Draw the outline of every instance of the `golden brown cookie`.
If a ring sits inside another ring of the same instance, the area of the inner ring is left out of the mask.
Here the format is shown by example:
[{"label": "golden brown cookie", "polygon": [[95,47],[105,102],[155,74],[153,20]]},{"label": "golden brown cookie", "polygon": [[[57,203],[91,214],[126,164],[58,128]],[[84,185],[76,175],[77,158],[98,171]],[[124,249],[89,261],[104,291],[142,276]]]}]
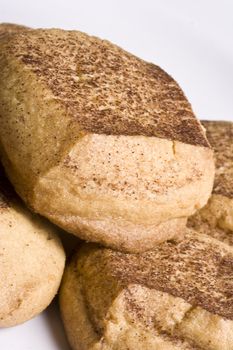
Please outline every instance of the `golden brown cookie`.
[{"label": "golden brown cookie", "polygon": [[0,168],[0,327],[6,327],[15,325],[26,321],[33,317],[45,309],[49,304],[57,292],[61,279],[64,267],[65,259],[65,254],[60,241],[56,233],[58,229],[53,226],[44,219],[33,213],[32,215],[15,193],[4,174],[2,168]]},{"label": "golden brown cookie", "polygon": [[0,152],[6,172],[20,195],[29,206],[52,221],[83,239],[100,243],[117,249],[135,252],[150,249],[156,244],[184,231],[185,217],[189,216],[206,203],[212,188],[214,172],[212,153],[201,126],[195,117],[189,103],[177,83],[159,67],[138,58],[109,42],[80,32],[52,29],[48,30],[31,30],[1,41],[0,60],[0,141]]},{"label": "golden brown cookie", "polygon": [[203,121],[202,123],[206,129],[206,133],[209,141],[213,148],[215,153],[216,165],[216,171],[212,195],[206,205],[188,220],[188,226],[200,232],[204,231],[214,237],[226,242],[231,245],[233,245],[233,122],[215,121]]},{"label": "golden brown cookie", "polygon": [[172,241],[160,244],[152,251],[141,254],[127,254],[114,251],[91,244],[85,244],[76,254],[66,268],[60,293],[60,306],[63,320],[67,335],[73,350],[136,350],[233,350],[233,305],[232,301],[233,279],[233,251],[231,247],[206,235],[196,233],[190,230],[186,234],[185,238],[178,242]]}]

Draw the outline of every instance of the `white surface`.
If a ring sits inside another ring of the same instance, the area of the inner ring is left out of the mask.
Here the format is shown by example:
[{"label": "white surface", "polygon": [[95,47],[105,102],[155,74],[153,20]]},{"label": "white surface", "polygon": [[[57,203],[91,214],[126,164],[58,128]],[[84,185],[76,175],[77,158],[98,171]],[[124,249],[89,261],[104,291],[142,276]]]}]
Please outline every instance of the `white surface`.
[{"label": "white surface", "polygon": [[35,318],[23,324],[18,326],[5,329],[0,329],[0,349],[3,350],[70,350],[63,328],[60,318],[58,309],[57,300],[49,306],[47,310]]},{"label": "white surface", "polygon": [[[192,104],[195,111],[200,118],[211,119],[228,119],[233,120],[233,47],[232,43],[233,31],[233,2],[229,0],[216,1],[212,0],[163,0],[159,1],[149,0],[138,1],[134,0],[85,0],[81,1],[73,0],[41,0],[37,1],[29,0],[0,0],[0,22],[13,22],[34,27],[59,27],[67,29],[78,29],[110,40],[137,55],[161,66],[179,82]],[[23,325],[8,329],[0,329],[0,350],[64,350],[68,349],[56,306],[53,305],[41,315]]]}]

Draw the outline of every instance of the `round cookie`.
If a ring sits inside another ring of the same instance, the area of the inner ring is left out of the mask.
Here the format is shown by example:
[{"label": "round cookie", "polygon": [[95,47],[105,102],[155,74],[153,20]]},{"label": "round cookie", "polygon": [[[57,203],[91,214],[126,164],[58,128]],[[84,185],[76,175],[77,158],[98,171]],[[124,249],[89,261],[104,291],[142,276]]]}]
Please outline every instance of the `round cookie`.
[{"label": "round cookie", "polygon": [[[99,243],[102,243],[113,248],[117,248],[123,251],[132,251],[136,253],[141,251],[145,251],[150,249],[157,244],[177,236],[182,237],[186,225],[187,219],[183,217],[179,218],[175,218],[158,224],[137,224],[126,220],[122,220],[122,218],[115,219],[109,218],[104,220],[94,220],[91,218],[85,220],[85,218],[79,218],[79,230],[82,232],[83,238],[91,241],[93,240],[93,236],[98,238]],[[0,39],[7,34],[12,34],[31,29],[23,26],[11,23],[2,23],[0,26]],[[109,231],[111,235],[108,234]]]},{"label": "round cookie", "polygon": [[159,67],[140,59],[109,42],[80,32],[55,29],[36,29],[13,35],[0,43],[0,124],[0,154],[6,171],[17,192],[31,208],[66,230],[85,240],[99,243],[115,249],[133,252],[144,251],[176,235],[182,235],[185,229],[185,219],[206,204],[212,189],[214,174],[213,154],[200,124],[196,118],[186,97],[176,82]]},{"label": "round cookie", "polygon": [[232,350],[233,338],[233,308],[232,299],[233,277],[233,249],[227,245],[206,235],[196,233],[190,230],[186,234],[184,239],[178,242],[172,241],[161,244],[152,251],[141,254],[127,254],[100,247],[93,244],[84,244],[77,252],[66,268],[60,291],[60,307],[64,324],[69,341],[73,350],[136,350],[203,350]]},{"label": "round cookie", "polygon": [[214,150],[216,163],[216,170],[213,190],[210,198],[207,204],[195,214],[188,219],[187,226],[200,232],[204,232],[233,246],[233,122],[217,121],[203,121],[202,123],[206,130],[206,134],[209,141]]},{"label": "round cookie", "polygon": [[64,250],[56,233],[57,229],[45,220],[35,214],[31,214],[14,192],[4,175],[1,167],[0,170],[0,327],[7,327],[22,323],[30,319],[41,312],[48,306],[58,290],[63,272],[65,260]]}]

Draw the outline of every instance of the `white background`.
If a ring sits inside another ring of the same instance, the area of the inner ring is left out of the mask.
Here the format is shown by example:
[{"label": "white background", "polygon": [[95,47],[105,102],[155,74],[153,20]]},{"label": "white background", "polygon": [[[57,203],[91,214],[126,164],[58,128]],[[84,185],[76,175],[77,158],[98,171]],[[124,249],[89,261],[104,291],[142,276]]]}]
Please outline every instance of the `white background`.
[{"label": "white background", "polygon": [[[34,27],[58,27],[66,29],[78,29],[110,40],[144,59],[158,64],[174,77],[180,84],[192,104],[194,110],[199,118],[212,119],[233,119],[233,1],[229,0],[150,0],[139,1],[135,0],[87,0],[83,1],[73,0],[0,0],[0,22],[13,22]],[[0,330],[0,350],[68,350],[56,307],[52,306],[43,314],[31,321],[14,328]]]}]

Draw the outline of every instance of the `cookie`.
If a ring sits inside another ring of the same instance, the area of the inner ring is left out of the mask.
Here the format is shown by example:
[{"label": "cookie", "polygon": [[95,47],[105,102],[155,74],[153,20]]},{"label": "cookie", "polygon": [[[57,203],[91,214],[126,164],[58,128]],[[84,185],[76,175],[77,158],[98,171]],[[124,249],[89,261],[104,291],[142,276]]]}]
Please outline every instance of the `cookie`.
[{"label": "cookie", "polygon": [[66,268],[60,293],[60,306],[63,320],[67,335],[73,350],[111,350],[152,350],[231,350],[233,346],[233,305],[232,301],[233,279],[233,251],[231,247],[205,234],[200,234],[190,230],[186,234],[183,240],[166,242],[159,245],[152,251],[141,254],[127,254],[100,247],[93,244],[84,244],[77,252]]},{"label": "cookie", "polygon": [[0,327],[7,327],[22,323],[30,319],[38,314],[48,306],[56,294],[59,287],[63,272],[65,260],[65,254],[61,242],[57,235],[58,229],[39,216],[30,212],[16,194],[3,173],[3,169],[0,167],[0,277]]},{"label": "cookie", "polygon": [[205,206],[195,214],[188,219],[188,226],[200,232],[208,232],[208,234],[225,242],[228,244],[233,245],[233,122],[215,121],[202,121],[203,124],[206,129],[206,133],[215,153],[216,167],[216,171],[213,190],[212,194],[206,206]]},{"label": "cookie", "polygon": [[80,32],[54,29],[24,31],[1,41],[0,68],[0,141],[0,154],[7,173],[17,192],[31,208],[66,230],[85,240],[99,243],[120,250],[135,252],[151,249],[157,244],[178,235],[182,235],[185,229],[184,219],[206,204],[212,189],[214,174],[213,152],[210,148],[202,128],[184,94],[174,79],[157,66],[140,59],[109,42]]}]

